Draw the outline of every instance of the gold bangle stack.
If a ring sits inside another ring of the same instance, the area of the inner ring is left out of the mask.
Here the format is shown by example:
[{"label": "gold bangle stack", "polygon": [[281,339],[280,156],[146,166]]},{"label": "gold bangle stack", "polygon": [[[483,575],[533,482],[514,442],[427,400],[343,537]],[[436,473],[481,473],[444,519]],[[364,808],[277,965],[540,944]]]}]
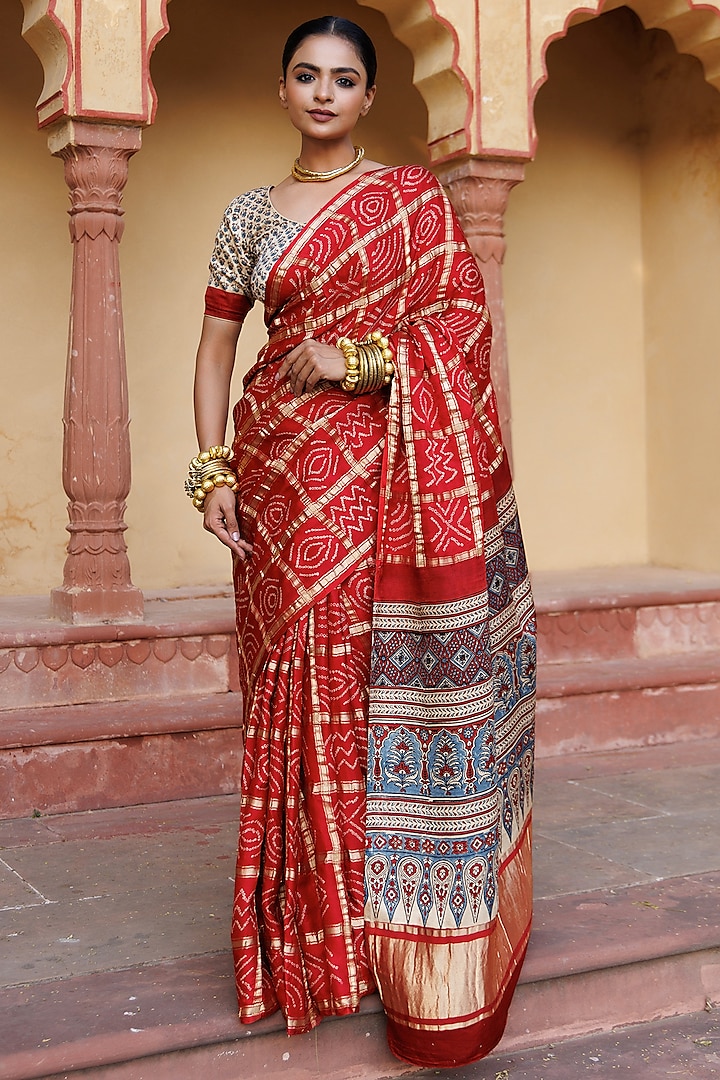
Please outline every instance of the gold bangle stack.
[{"label": "gold bangle stack", "polygon": [[185,482],[185,492],[192,500],[193,506],[200,512],[204,512],[205,497],[217,487],[226,486],[233,492],[237,492],[239,487],[237,477],[228,464],[233,452],[229,446],[212,446],[207,450],[200,453],[190,461],[188,478]]},{"label": "gold bangle stack", "polygon": [[345,356],[346,374],[341,384],[341,388],[350,393],[359,394],[376,391],[389,384],[394,375],[393,353],[389,347],[389,340],[378,331],[373,331],[368,337],[358,343],[346,337],[339,338],[336,346]]}]

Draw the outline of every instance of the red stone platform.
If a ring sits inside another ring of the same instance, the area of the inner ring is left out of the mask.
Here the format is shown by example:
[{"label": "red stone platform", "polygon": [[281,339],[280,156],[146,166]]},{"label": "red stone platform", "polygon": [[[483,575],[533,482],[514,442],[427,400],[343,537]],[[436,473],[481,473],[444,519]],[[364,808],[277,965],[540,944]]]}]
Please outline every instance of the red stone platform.
[{"label": "red stone platform", "polygon": [[[237,663],[232,596],[225,590],[185,589],[146,596],[144,623],[127,625],[67,626],[51,618],[46,598],[5,598],[0,601],[0,819],[38,812],[51,813],[229,793],[238,789],[242,705],[237,690]],[[710,738],[720,733],[720,576],[651,567],[626,567],[534,575],[538,620],[538,756]]]},{"label": "red stone platform", "polygon": [[233,600],[228,590],[182,589],[146,596],[144,623],[73,626],[51,619],[48,599],[24,597],[0,599],[0,819],[40,811],[54,813],[235,792],[240,770],[242,702],[238,690]]},{"label": "red stone platform", "polygon": [[645,566],[533,574],[533,583],[538,614],[538,756],[599,750],[712,737],[720,733],[720,575]]}]

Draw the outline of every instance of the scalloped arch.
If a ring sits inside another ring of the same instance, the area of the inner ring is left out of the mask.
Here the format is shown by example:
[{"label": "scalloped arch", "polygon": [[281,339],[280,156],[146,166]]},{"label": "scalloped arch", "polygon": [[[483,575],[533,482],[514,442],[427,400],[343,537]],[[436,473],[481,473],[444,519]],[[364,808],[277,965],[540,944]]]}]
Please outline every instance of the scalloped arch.
[{"label": "scalloped arch", "polygon": [[152,79],[150,69],[150,62],[154,51],[157,45],[170,31],[167,9],[170,0],[149,0],[147,7],[146,21],[146,40],[145,73],[144,73],[150,105],[150,110],[148,122],[153,124],[157,108],[157,94]]},{"label": "scalloped arch", "polygon": [[580,4],[558,3],[556,13],[545,20],[546,29],[539,43],[533,43],[533,72],[529,104],[532,113],[537,92],[547,79],[546,53],[550,43],[566,34],[571,25],[594,18],[603,12],[623,6],[629,7],[640,19],[646,29],[663,29],[670,35],[678,51],[695,56],[703,66],[706,80],[720,90],[720,4],[687,0],[597,0],[597,2]]},{"label": "scalloped arch", "polygon": [[[357,0],[361,5],[373,8],[385,15],[395,37],[409,48],[414,58],[414,83],[428,108],[428,143],[431,160],[436,163],[471,151],[474,97],[473,90],[474,74],[466,72],[460,62],[461,46],[457,29],[439,10],[444,0]],[[76,33],[77,3],[72,0],[22,0],[24,11],[23,36],[41,61],[46,81],[37,107],[40,124],[44,126],[63,116],[82,115],[81,87],[75,87],[77,63],[74,53]],[[157,44],[168,33],[167,0],[146,0],[144,15],[144,55],[142,65],[142,109],[132,116],[125,113],[123,118],[136,123],[152,123],[155,114],[156,96],[150,74],[150,58]]]},{"label": "scalloped arch", "polygon": [[358,0],[359,4],[379,11],[386,16],[394,36],[408,47],[414,58],[414,83],[428,108],[428,145],[432,162],[437,163],[470,151],[472,138],[471,131],[474,95],[471,81],[460,65],[460,43],[457,30],[439,11],[435,0]]},{"label": "scalloped arch", "polygon": [[[471,81],[460,65],[460,44],[457,31],[451,22],[439,14],[437,0],[356,0],[360,5],[375,9],[385,15],[395,37],[409,48],[414,60],[414,83],[428,108],[428,144],[431,161],[438,162],[471,151],[474,94]],[[167,7],[171,0],[152,0],[151,8],[156,9],[157,31],[148,48],[148,60],[157,42],[168,32]],[[154,92],[148,71],[148,83],[154,100]]]}]

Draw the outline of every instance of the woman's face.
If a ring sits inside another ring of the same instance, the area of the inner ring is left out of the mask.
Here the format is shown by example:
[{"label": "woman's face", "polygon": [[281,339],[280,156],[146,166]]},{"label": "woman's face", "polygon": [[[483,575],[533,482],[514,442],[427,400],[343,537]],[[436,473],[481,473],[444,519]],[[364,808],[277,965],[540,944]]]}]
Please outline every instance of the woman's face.
[{"label": "woman's face", "polygon": [[291,122],[304,135],[321,140],[334,140],[343,138],[352,132],[360,116],[365,115],[369,109],[375,94],[375,87],[366,87],[367,77],[366,70],[353,46],[340,37],[329,35],[313,35],[303,41],[288,64],[286,76],[280,80],[280,99],[283,107],[287,108]]}]

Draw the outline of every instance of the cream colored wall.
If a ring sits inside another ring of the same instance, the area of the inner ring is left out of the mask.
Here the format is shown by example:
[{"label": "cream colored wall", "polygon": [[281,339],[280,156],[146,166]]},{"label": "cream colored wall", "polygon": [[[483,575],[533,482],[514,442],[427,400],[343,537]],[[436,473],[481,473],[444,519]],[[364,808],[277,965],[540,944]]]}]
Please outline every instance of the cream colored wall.
[{"label": "cream colored wall", "polygon": [[650,557],[653,562],[703,570],[720,570],[720,304],[717,297],[720,280],[720,93],[706,84],[700,65],[691,57],[678,55],[665,35],[655,35],[647,69],[644,93],[648,123],[643,192],[646,265],[646,321],[648,400]]},{"label": "cream colored wall", "polygon": [[512,193],[506,221],[508,245],[505,269],[505,289],[511,382],[516,482],[531,566],[537,570],[644,562],[648,555],[646,486],[647,482],[641,212],[642,180],[638,133],[640,97],[637,51],[639,28],[622,12],[574,28],[566,38],[552,45],[548,54],[550,78],[537,96],[538,153],[523,182]]},{"label": "cream colored wall", "polygon": [[34,105],[43,84],[41,65],[20,36],[22,9],[19,4],[0,4],[0,141],[3,150],[0,177],[0,467],[3,479],[0,488],[0,590],[4,593],[38,593],[62,581],[67,515],[61,481],[61,425],[71,260],[67,220],[68,194],[61,163],[49,155],[44,138],[38,134]]},{"label": "cream colored wall", "polygon": [[528,37],[532,42],[532,30],[535,25],[533,6],[524,0],[482,0],[478,5],[478,22],[477,45],[480,61],[476,74],[476,80],[480,88],[481,121],[474,137],[473,152],[482,153],[483,149],[516,151],[520,156],[528,156],[531,151],[531,127],[528,116]]},{"label": "cream colored wall", "polygon": [[[647,561],[720,570],[718,468],[718,307],[720,110],[695,61],[676,56],[667,37],[645,34],[626,10],[575,27],[549,53],[551,79],[538,96],[539,153],[509,202],[506,295],[513,400],[516,477],[531,562],[536,569]],[[324,13],[324,4],[275,2],[271,17],[230,0],[172,0],[170,33],[152,63],[160,104],[156,126],[145,132],[145,148],[131,161],[121,253],[130,381],[134,480],[127,520],[134,581],[146,589],[227,581],[230,569],[223,550],[204,533],[182,492],[185,464],[194,448],[189,392],[209,251],[222,209],[239,190],[281,178],[297,150],[296,138],[274,100],[281,42],[298,19]],[[0,461],[6,477],[0,496],[0,573],[3,593],[45,593],[62,579],[66,515],[60,480],[61,419],[71,258],[61,163],[50,158],[32,110],[43,83],[39,64],[20,36],[21,6],[0,6],[0,131],[5,149],[0,179],[0,361],[4,378],[0,410]],[[412,60],[376,10],[344,0],[333,9],[365,24],[380,46],[380,94],[362,137],[372,155],[388,161],[426,161],[424,105],[412,85]],[[261,312],[255,311],[241,337],[241,367],[246,369],[263,338]],[[542,11],[557,20],[557,0],[532,0],[535,34]]]},{"label": "cream colored wall", "polygon": [[[268,18],[268,6],[239,4],[231,0],[199,5],[189,0],[175,0],[168,6],[171,33],[159,46],[151,68],[159,99],[157,123],[144,134],[144,149],[133,159],[125,201],[127,224],[121,250],[132,422],[133,486],[127,517],[134,582],[143,588],[220,582],[229,578],[229,560],[224,549],[201,529],[201,520],[182,491],[187,462],[195,451],[191,406],[192,367],[200,326],[210,247],[224,207],[236,194],[250,187],[281,180],[299,150],[297,138],[276,98],[281,51],[286,36],[301,18],[325,14],[325,3],[296,4],[289,1],[273,4],[273,18]],[[360,137],[372,157],[389,162],[426,161],[426,113],[418,93],[412,88],[412,61],[409,53],[390,34],[382,15],[344,0],[333,4],[334,13],[359,20],[375,39],[380,59],[379,93]],[[265,337],[259,308],[241,333],[240,368],[247,369]],[[235,395],[240,396],[240,378],[235,378]]]}]

